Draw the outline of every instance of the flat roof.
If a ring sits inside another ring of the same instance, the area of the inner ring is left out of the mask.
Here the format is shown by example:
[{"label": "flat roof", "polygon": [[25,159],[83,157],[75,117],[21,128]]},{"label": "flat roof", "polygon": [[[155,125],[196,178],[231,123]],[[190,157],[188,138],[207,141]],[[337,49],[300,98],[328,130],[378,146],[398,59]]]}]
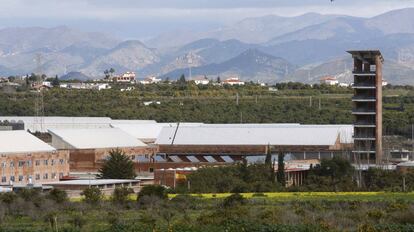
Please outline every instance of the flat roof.
[{"label": "flat roof", "polygon": [[66,129],[89,128],[110,128],[111,118],[107,117],[53,117],[55,116],[48,117],[18,116],[2,116],[0,118],[1,122],[5,120],[17,122],[21,121],[24,122],[24,129],[33,132],[47,132],[48,129]]},{"label": "flat roof", "polygon": [[21,153],[27,153],[48,152],[52,152],[57,150],[33,135],[26,131],[20,130],[16,130],[14,131],[0,131],[0,154]]},{"label": "flat roof", "polygon": [[55,182],[45,183],[45,185],[80,185],[84,186],[95,185],[116,184],[129,183],[135,183],[140,182],[140,180],[130,179],[129,180],[119,179],[83,179],[79,180],[72,180]]},{"label": "flat roof", "polygon": [[[176,127],[178,123],[127,123],[119,123],[119,120],[118,123],[113,123],[110,125],[114,128],[118,128],[124,131],[138,139],[153,139],[155,140],[159,135],[163,127]],[[180,125],[189,126],[199,126],[203,124],[201,123],[180,123]]]},{"label": "flat roof", "polygon": [[189,127],[183,126],[167,128],[163,128],[159,136],[156,141],[156,144],[163,145],[270,145],[287,145],[316,146],[320,145],[325,146],[330,146],[335,145],[338,138],[345,143],[352,139],[352,125],[287,125],[253,126],[255,125],[246,126],[240,123],[240,126],[232,125],[227,127],[222,124],[218,126],[210,125],[212,126]]},{"label": "flat roof", "polygon": [[97,129],[54,129],[49,131],[52,135],[58,137],[71,146],[76,149],[83,149],[106,148],[129,147],[146,147],[147,145],[141,141],[137,139],[131,135],[118,128],[101,128]]},{"label": "flat roof", "polygon": [[380,56],[381,61],[382,61],[383,63],[384,59],[380,51],[381,50],[375,49],[371,50],[350,50],[346,52],[350,53],[353,56],[355,56],[363,58],[372,58],[376,56]]}]

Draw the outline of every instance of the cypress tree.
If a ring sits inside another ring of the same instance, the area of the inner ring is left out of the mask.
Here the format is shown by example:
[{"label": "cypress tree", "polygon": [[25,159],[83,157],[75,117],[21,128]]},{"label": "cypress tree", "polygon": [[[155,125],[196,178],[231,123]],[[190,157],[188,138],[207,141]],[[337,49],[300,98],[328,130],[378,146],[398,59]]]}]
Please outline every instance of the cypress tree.
[{"label": "cypress tree", "polygon": [[284,153],[282,152],[280,152],[278,156],[278,166],[277,177],[278,181],[281,185],[285,187],[286,185],[285,172],[284,157]]},{"label": "cypress tree", "polygon": [[109,159],[105,161],[102,167],[99,171],[98,178],[103,179],[134,179],[136,176],[133,162],[129,159],[129,158],[123,151],[119,149],[117,149],[110,151],[109,158]]}]

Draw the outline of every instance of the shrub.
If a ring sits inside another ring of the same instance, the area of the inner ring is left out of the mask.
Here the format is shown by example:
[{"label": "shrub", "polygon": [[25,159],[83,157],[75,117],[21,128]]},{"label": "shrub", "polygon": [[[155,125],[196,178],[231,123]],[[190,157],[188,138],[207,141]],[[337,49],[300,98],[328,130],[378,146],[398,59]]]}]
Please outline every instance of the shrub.
[{"label": "shrub", "polygon": [[158,185],[147,185],[142,188],[138,194],[138,200],[143,197],[145,196],[152,197],[157,197],[161,199],[167,199],[168,197],[165,187]]},{"label": "shrub", "polygon": [[133,193],[133,190],[130,188],[126,187],[122,186],[124,187],[119,187],[115,188],[115,189],[112,195],[112,201],[115,203],[121,204],[125,204],[128,200],[128,196]]},{"label": "shrub", "polygon": [[65,191],[58,189],[54,188],[49,192],[47,197],[52,200],[56,202],[57,203],[62,203],[67,201],[68,199],[67,193]]},{"label": "shrub", "polygon": [[246,204],[247,202],[247,201],[243,196],[238,193],[235,193],[224,199],[223,203],[223,207],[228,208],[237,206]]},{"label": "shrub", "polygon": [[90,187],[86,189],[80,194],[83,195],[85,197],[84,201],[90,204],[96,204],[100,203],[103,198],[103,195],[100,189],[96,187]]}]

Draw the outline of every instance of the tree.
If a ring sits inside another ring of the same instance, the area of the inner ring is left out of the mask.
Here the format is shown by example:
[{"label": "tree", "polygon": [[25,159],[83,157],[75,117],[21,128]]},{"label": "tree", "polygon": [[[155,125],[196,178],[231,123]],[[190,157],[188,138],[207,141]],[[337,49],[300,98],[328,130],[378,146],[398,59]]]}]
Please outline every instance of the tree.
[{"label": "tree", "polygon": [[82,195],[85,197],[84,200],[86,202],[90,204],[96,205],[96,204],[100,203],[103,198],[103,195],[101,191],[98,187],[88,187],[88,188],[84,190],[81,194]]},{"label": "tree", "polygon": [[67,201],[68,199],[67,193],[64,191],[59,189],[53,188],[48,194],[48,198],[56,202],[57,203],[62,203]]},{"label": "tree", "polygon": [[220,76],[218,76],[216,81],[217,83],[221,83],[221,79]]},{"label": "tree", "polygon": [[109,79],[110,75],[110,74],[109,70],[105,69],[107,70],[104,70],[105,79]]},{"label": "tree", "polygon": [[59,87],[60,85],[60,81],[58,77],[58,75],[56,75],[51,84],[52,84],[53,87]]},{"label": "tree", "polygon": [[134,164],[125,153],[121,150],[117,148],[118,149],[112,150],[110,151],[109,155],[109,159],[106,160],[103,165],[101,169],[99,170],[100,174],[98,174],[98,178],[103,179],[133,179],[137,176],[136,175],[134,167]]},{"label": "tree", "polygon": [[286,186],[285,171],[284,158],[285,154],[283,152],[279,152],[278,159],[278,166],[277,177],[278,181],[282,186]]},{"label": "tree", "polygon": [[186,83],[186,79],[184,74],[182,74],[179,79],[178,83],[182,85],[185,85]]},{"label": "tree", "polygon": [[114,203],[121,204],[126,204],[124,203],[128,202],[128,196],[133,193],[133,190],[130,188],[124,186],[120,187],[116,187],[112,195],[112,200]]},{"label": "tree", "polygon": [[148,186],[144,186],[138,194],[138,200],[143,197],[146,196],[151,196],[156,197],[160,199],[167,199],[168,197],[165,187],[164,187],[160,185],[146,185]]},{"label": "tree", "polygon": [[109,71],[111,78],[115,72],[115,69],[114,68],[110,68]]}]

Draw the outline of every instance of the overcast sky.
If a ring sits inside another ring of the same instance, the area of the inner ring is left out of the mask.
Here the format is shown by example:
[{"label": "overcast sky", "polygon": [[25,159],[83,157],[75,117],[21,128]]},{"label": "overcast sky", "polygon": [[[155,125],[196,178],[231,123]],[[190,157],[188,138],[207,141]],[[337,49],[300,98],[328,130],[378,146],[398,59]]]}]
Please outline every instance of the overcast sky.
[{"label": "overcast sky", "polygon": [[342,14],[365,17],[370,17],[390,10],[408,7],[414,7],[414,0],[336,0],[332,2],[328,0],[0,0],[0,27],[31,26],[51,27],[61,25],[65,25],[89,31],[108,31],[124,38],[142,38],[149,37],[168,30],[181,28],[206,29],[230,24],[247,17],[255,17],[272,14],[284,16],[292,16],[310,12],[314,12],[326,14]]}]

